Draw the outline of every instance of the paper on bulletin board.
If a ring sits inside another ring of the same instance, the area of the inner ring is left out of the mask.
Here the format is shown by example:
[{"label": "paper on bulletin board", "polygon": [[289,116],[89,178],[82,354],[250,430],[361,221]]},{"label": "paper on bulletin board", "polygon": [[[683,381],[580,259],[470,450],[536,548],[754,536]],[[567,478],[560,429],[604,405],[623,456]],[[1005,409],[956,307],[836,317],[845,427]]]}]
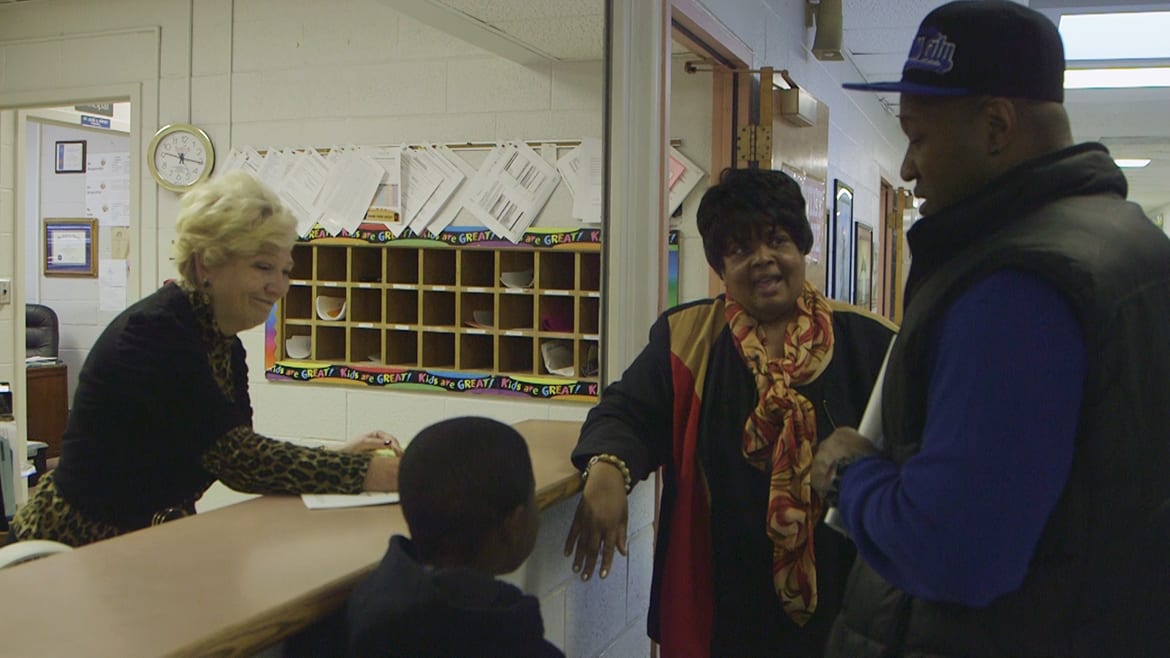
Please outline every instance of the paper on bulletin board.
[{"label": "paper on bulletin board", "polygon": [[87,173],[112,178],[120,178],[128,181],[130,174],[130,152],[115,152],[111,153],[87,153]]},{"label": "paper on bulletin board", "polygon": [[102,253],[103,258],[122,260],[128,260],[130,252],[130,238],[129,227],[114,227],[104,233],[100,238],[103,243],[108,242],[110,250],[108,254]]},{"label": "paper on bulletin board", "polygon": [[130,191],[129,153],[89,153],[86,159],[86,215],[97,219],[100,227],[130,226]]},{"label": "paper on bulletin board", "polygon": [[806,202],[806,214],[811,227],[814,239],[809,255],[811,262],[819,262],[822,257],[822,238],[827,215],[826,210],[826,183],[810,176],[806,176],[802,189]]},{"label": "paper on bulletin board", "polygon": [[799,185],[806,202],[806,215],[812,231],[813,241],[808,257],[809,261],[814,263],[821,262],[823,255],[824,229],[827,215],[826,210],[826,186],[825,182],[809,176],[802,170],[788,163],[781,163],[780,171],[793,179]]},{"label": "paper on bulletin board", "polygon": [[286,207],[298,221],[298,229],[305,226],[310,228],[320,220],[321,211],[317,206],[317,199],[324,185],[330,169],[324,158],[314,149],[305,149],[288,155],[288,163],[287,170],[274,189]]},{"label": "paper on bulletin board", "polygon": [[269,148],[266,152],[258,166],[256,176],[259,180],[271,189],[277,189],[280,185],[291,162],[284,152],[275,148]]},{"label": "paper on bulletin board", "polygon": [[[363,147],[360,152],[383,168],[383,175],[372,200],[367,210],[366,217],[369,221],[384,224],[396,236],[400,234],[407,224],[403,216],[402,199],[402,148],[398,146],[387,146],[383,147]],[[331,156],[340,152],[332,150]]]},{"label": "paper on bulletin board", "polygon": [[367,216],[371,203],[384,179],[385,168],[358,150],[346,150],[335,162],[318,199],[318,206],[322,212],[322,223],[329,232],[335,235],[342,229],[353,233]]},{"label": "paper on bulletin board", "polygon": [[602,213],[602,183],[604,159],[601,141],[595,138],[584,138],[579,146],[572,149],[569,153],[557,160],[556,166],[562,178],[568,186],[573,199],[572,216],[584,223],[600,223]]},{"label": "paper on bulletin board", "polygon": [[233,171],[242,171],[259,178],[259,170],[265,158],[251,146],[246,146],[241,148],[232,150],[222,163],[216,165],[216,175],[220,176]]},{"label": "paper on bulletin board", "polygon": [[405,176],[403,204],[403,216],[407,225],[411,224],[444,181],[443,172],[426,151],[407,148],[403,150],[403,172]]},{"label": "paper on bulletin board", "polygon": [[464,207],[493,232],[518,244],[524,233],[535,220],[548,201],[560,180],[558,171],[523,141],[508,141],[494,148],[471,181]]},{"label": "paper on bulletin board", "polygon": [[[452,149],[445,145],[438,145],[433,147],[434,153],[450,166],[461,174],[462,178],[438,213],[426,223],[425,230],[435,236],[453,223],[463,206],[470,187],[469,181],[475,176],[476,170]],[[449,183],[453,178],[455,174],[450,174]],[[441,189],[436,191],[436,195],[442,193]],[[415,230],[421,235],[421,230]]]},{"label": "paper on bulletin board", "polygon": [[127,297],[128,261],[121,259],[111,259],[99,261],[99,311],[120,311],[125,309]]},{"label": "paper on bulletin board", "polygon": [[[468,176],[464,171],[432,145],[425,145],[412,151],[412,163],[422,162],[438,177],[439,183],[425,203],[410,220],[409,226],[416,235],[423,235],[424,230],[430,229],[444,213],[444,209],[451,205],[455,205],[455,211],[458,212],[458,204],[453,204],[452,200]],[[436,228],[433,232],[438,233],[450,223],[449,219],[442,227]],[[449,215],[453,220],[455,212]],[[468,167],[470,174],[475,173]]]},{"label": "paper on bulletin board", "polygon": [[[676,147],[670,146],[670,157],[673,162],[672,167],[683,166],[683,171],[679,174],[668,172],[669,196],[668,200],[669,214],[673,215],[678,209],[689,194],[698,184],[707,173],[683,154]],[[669,182],[673,178],[673,183]]]}]

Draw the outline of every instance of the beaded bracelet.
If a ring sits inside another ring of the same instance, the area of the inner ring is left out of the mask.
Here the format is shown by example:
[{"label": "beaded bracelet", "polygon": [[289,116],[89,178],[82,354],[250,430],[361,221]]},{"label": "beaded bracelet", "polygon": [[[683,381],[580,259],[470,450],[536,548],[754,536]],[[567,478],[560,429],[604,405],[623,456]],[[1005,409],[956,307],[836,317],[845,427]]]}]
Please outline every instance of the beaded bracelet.
[{"label": "beaded bracelet", "polygon": [[625,492],[628,494],[632,487],[632,478],[628,467],[624,461],[615,455],[609,454],[599,454],[593,456],[589,461],[582,473],[582,481],[587,479],[591,469],[596,463],[603,462],[609,464],[619,469],[624,479]]}]

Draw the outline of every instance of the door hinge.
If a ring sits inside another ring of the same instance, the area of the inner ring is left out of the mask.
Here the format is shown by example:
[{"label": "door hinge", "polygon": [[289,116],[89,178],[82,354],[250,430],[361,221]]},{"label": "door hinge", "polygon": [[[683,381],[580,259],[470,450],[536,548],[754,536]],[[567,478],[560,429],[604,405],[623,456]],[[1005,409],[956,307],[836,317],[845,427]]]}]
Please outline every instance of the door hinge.
[{"label": "door hinge", "polygon": [[756,124],[750,124],[740,127],[737,139],[737,158],[751,162],[766,163],[770,168],[772,156],[772,133],[771,126],[763,126]]}]

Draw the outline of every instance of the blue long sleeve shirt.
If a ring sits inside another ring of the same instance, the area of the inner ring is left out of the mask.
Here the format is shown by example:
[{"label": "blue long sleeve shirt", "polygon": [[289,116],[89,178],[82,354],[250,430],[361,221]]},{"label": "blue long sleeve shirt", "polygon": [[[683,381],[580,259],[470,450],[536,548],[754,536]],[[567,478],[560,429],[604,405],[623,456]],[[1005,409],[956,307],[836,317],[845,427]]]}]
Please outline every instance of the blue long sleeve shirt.
[{"label": "blue long sleeve shirt", "polygon": [[959,297],[941,321],[931,349],[927,408],[921,451],[900,466],[882,457],[867,457],[852,464],[842,475],[839,506],[862,558],[890,583],[917,597],[979,608],[1020,587],[1040,535],[1069,477],[1085,376],[1085,351],[1082,333],[1069,305],[1051,285],[1031,274],[1006,270],[980,281]]}]

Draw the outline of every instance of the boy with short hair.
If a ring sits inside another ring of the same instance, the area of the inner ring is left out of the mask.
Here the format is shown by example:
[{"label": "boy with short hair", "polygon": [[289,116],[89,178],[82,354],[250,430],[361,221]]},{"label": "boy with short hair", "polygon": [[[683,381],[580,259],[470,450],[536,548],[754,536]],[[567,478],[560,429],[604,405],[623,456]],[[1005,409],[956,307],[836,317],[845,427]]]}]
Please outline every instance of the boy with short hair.
[{"label": "boy with short hair", "polygon": [[350,655],[356,656],[564,656],[556,647],[544,640],[538,599],[494,577],[517,569],[534,548],[539,522],[531,460],[524,439],[511,427],[487,418],[463,417],[439,422],[422,430],[409,444],[400,464],[399,485],[402,509],[412,537],[392,536],[388,551],[374,573],[356,587],[348,603],[347,620]]}]

